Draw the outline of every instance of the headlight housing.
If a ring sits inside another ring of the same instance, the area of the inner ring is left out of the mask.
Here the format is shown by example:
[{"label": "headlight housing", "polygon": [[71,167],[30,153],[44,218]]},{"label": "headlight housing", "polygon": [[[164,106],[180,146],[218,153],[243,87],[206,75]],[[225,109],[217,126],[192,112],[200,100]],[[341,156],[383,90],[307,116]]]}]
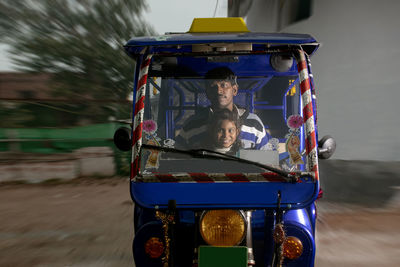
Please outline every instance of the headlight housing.
[{"label": "headlight housing", "polygon": [[203,239],[207,244],[214,246],[234,246],[240,244],[245,237],[247,225],[245,217],[243,213],[239,211],[235,210],[210,210],[203,213],[200,219],[200,232]]}]

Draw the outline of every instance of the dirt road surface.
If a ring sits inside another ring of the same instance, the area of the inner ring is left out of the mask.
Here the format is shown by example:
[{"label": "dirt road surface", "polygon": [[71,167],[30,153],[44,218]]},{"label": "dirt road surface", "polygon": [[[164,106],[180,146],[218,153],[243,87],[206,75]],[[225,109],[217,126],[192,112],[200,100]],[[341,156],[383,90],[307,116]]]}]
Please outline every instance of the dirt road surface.
[{"label": "dirt road surface", "polygon": [[[81,267],[102,266],[107,267],[134,266],[131,250],[133,234],[132,216],[133,205],[129,195],[129,182],[125,179],[115,178],[98,180],[92,179],[82,179],[65,184],[29,185],[0,185],[0,266],[10,267],[27,266],[66,266]],[[400,266],[400,209],[370,209],[346,206],[345,208],[339,205],[321,201],[318,205],[317,244],[316,267],[356,266],[370,267]]]}]

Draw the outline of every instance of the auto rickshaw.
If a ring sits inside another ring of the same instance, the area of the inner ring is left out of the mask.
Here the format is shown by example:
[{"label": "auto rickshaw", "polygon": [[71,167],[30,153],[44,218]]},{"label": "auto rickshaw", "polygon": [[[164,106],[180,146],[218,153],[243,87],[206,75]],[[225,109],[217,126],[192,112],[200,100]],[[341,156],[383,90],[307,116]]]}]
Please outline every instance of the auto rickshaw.
[{"label": "auto rickshaw", "polygon": [[[132,150],[130,181],[130,193],[135,204],[134,213],[134,229],[133,254],[136,267],[167,266],[233,267],[258,266],[314,266],[316,210],[315,203],[320,191],[318,158],[330,158],[335,149],[335,141],[327,135],[318,142],[315,86],[311,72],[310,57],[320,45],[312,36],[305,34],[261,33],[249,32],[242,18],[212,18],[208,19],[195,19],[187,33],[169,33],[161,36],[132,38],[124,47],[127,53],[136,63],[133,93],[133,107],[131,128],[122,127],[117,130],[114,136],[115,146],[124,151]],[[246,131],[251,123],[237,113],[236,117],[240,123],[236,138],[239,145],[235,151],[228,153],[210,146],[221,129],[210,121],[220,110],[213,109],[209,86],[219,87],[207,76],[211,69],[230,68],[234,75],[228,84],[235,87],[233,98],[234,106],[256,117],[262,126],[263,137],[257,136],[253,146],[244,146],[242,141],[249,137]],[[185,130],[190,123],[194,126],[195,132],[192,140],[201,142],[180,143],[178,139],[189,132]],[[205,120],[197,125],[194,119],[205,110],[209,113]]]}]

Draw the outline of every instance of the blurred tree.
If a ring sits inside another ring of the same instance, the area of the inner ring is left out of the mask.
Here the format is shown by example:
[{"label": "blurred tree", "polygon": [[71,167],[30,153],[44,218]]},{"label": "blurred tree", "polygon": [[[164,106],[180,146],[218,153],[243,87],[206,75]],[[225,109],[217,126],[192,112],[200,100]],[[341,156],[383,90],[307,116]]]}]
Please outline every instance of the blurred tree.
[{"label": "blurred tree", "polygon": [[[132,36],[143,36],[153,34],[153,29],[143,20],[142,12],[148,8],[144,0],[34,0],[1,0],[0,5],[0,20],[1,42],[9,45],[13,63],[17,65],[17,70],[27,72],[47,72],[52,73],[52,85],[54,97],[61,97],[72,101],[60,104],[50,103],[54,106],[62,106],[62,110],[68,110],[72,112],[64,112],[63,116],[66,120],[53,120],[55,124],[71,123],[72,118],[76,123],[84,121],[93,123],[107,121],[109,116],[125,119],[129,114],[129,104],[121,105],[118,101],[122,102],[126,100],[132,86],[134,62],[124,53],[122,47]],[[40,114],[36,114],[36,119],[40,121]],[[77,116],[77,110],[82,116]]]}]

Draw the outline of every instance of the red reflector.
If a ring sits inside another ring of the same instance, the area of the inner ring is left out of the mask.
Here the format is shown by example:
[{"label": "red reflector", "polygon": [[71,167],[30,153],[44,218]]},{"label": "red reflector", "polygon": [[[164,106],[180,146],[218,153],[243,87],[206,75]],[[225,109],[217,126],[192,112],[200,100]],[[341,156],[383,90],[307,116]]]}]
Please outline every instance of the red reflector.
[{"label": "red reflector", "polygon": [[162,241],[159,238],[155,237],[151,237],[145,244],[145,250],[146,254],[150,256],[152,258],[158,258],[163,254],[164,250],[164,245]]}]

